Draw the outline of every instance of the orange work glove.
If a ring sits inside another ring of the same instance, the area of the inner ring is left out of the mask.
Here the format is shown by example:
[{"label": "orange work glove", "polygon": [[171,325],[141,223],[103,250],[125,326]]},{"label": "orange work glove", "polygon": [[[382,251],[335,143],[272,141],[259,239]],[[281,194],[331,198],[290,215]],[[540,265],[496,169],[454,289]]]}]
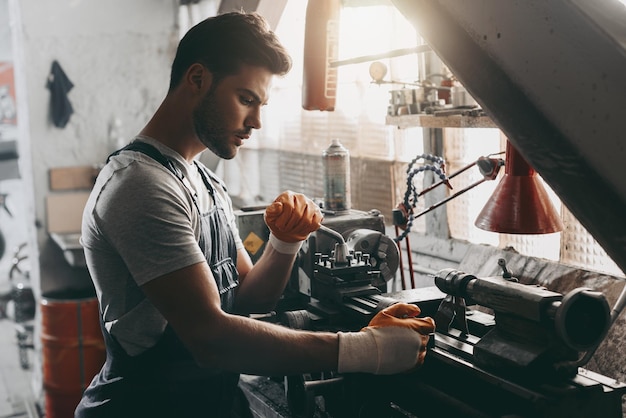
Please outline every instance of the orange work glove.
[{"label": "orange work glove", "polygon": [[285,191],[278,196],[271,205],[266,208],[264,218],[265,222],[274,236],[276,238],[286,243],[296,243],[304,240],[308,237],[310,233],[315,231],[320,227],[323,217],[320,208],[311,200],[302,194],[289,191]]},{"label": "orange work glove", "polygon": [[417,318],[421,311],[416,305],[401,303],[397,303],[376,314],[367,327],[358,332],[347,333],[339,332],[339,348],[338,369],[339,373],[364,372],[376,374],[394,374],[409,371],[422,365],[425,357],[429,334],[435,331],[435,323],[431,317]]},{"label": "orange work glove", "polygon": [[427,345],[431,334],[435,329],[435,322],[431,317],[417,318],[422,310],[415,304],[397,303],[384,309],[375,315],[370,322],[368,327],[378,328],[381,327],[404,327],[412,329],[420,334],[421,344],[418,360],[418,366],[423,363],[426,353]]}]

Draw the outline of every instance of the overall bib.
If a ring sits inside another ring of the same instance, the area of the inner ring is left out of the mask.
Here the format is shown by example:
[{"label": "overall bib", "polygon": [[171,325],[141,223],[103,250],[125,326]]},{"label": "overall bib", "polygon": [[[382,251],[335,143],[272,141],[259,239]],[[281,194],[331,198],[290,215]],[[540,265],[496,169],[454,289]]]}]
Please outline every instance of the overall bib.
[{"label": "overall bib", "polygon": [[[138,356],[128,356],[118,342],[106,329],[101,316],[101,326],[106,344],[107,358],[103,368],[85,391],[75,414],[76,418],[108,417],[123,418],[161,417],[170,418],[217,417],[221,418],[242,417],[251,417],[245,396],[238,386],[239,375],[218,370],[200,368],[169,325],[156,345]],[[238,283],[236,264],[237,252],[233,235],[229,228],[224,210],[220,205],[212,185],[207,178],[212,175],[202,167],[198,166],[202,178],[215,204],[208,213],[200,213],[200,235],[199,244],[211,269],[220,293],[222,310],[233,314],[234,293]],[[119,151],[130,150],[143,152],[162,164],[182,180],[182,175],[167,158],[151,145],[135,141]]]}]

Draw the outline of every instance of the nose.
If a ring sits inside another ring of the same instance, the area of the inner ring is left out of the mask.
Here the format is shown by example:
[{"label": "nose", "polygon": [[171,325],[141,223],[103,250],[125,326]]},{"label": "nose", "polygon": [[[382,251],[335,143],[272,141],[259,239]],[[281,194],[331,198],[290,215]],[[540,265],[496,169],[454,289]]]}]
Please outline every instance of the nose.
[{"label": "nose", "polygon": [[250,111],[245,121],[245,124],[247,128],[257,129],[261,129],[262,124],[261,121],[261,107],[259,106],[254,106]]}]

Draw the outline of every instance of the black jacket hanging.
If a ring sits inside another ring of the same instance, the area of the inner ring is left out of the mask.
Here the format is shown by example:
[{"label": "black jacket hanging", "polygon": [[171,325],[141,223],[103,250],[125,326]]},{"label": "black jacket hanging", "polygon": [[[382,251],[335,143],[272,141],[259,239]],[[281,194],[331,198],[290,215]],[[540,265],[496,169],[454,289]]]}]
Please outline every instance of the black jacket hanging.
[{"label": "black jacket hanging", "polygon": [[50,74],[49,73],[46,87],[51,91],[50,104],[50,111],[53,123],[57,127],[64,128],[68,122],[73,112],[73,108],[66,94],[73,88],[73,84],[64,72],[59,63],[55,60],[52,64]]}]

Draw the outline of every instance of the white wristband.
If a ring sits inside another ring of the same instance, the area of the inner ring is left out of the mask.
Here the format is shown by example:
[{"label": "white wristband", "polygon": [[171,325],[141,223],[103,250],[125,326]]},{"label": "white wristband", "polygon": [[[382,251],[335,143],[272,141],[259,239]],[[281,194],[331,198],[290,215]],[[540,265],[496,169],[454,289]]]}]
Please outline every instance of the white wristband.
[{"label": "white wristband", "polygon": [[303,241],[299,241],[294,243],[288,243],[277,238],[270,232],[269,238],[269,242],[276,251],[283,254],[294,255],[298,253],[302,245]]},{"label": "white wristband", "polygon": [[371,373],[375,373],[378,368],[378,356],[376,343],[373,334],[365,332],[338,332],[339,343],[338,364],[338,373],[345,373],[360,372]]},{"label": "white wristband", "polygon": [[404,372],[415,368],[418,364],[419,353],[421,346],[421,337],[418,332],[409,328],[388,326],[377,328],[367,327],[359,332],[339,332],[338,372],[342,373],[361,372],[377,374],[394,374]]}]

